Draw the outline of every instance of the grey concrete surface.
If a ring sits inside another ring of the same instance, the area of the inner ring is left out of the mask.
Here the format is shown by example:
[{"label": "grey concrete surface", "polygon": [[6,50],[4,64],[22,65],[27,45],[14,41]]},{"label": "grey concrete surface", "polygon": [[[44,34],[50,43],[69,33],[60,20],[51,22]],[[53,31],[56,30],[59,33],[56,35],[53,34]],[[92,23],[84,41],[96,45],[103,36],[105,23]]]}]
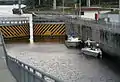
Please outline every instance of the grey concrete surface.
[{"label": "grey concrete surface", "polygon": [[16,82],[16,81],[8,69],[6,63],[4,53],[3,48],[0,44],[0,82]]},{"label": "grey concrete surface", "polygon": [[14,57],[30,65],[31,65],[40,70],[50,74],[61,79],[65,82],[120,82],[120,71],[118,67],[114,63],[109,60],[105,59],[98,59],[94,57],[88,56],[87,56],[80,54],[80,50],[74,49],[69,49],[64,46],[64,44],[50,43],[44,43],[26,44],[23,43],[19,44],[8,44],[7,47],[9,54]]}]

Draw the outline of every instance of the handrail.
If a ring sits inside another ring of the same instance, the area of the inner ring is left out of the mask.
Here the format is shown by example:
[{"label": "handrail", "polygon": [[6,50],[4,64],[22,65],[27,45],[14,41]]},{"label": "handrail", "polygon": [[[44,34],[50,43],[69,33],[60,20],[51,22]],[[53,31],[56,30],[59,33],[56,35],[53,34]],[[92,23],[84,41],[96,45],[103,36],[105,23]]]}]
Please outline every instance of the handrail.
[{"label": "handrail", "polygon": [[1,40],[3,47],[5,53],[6,61],[8,68],[12,74],[15,78],[17,82],[64,82],[60,80],[55,77],[50,75],[50,74],[45,73],[29,65],[24,63],[25,62],[22,62],[19,60],[8,55],[7,53],[5,44],[4,39],[2,35],[2,33],[0,33]]},{"label": "handrail", "polygon": [[[62,82],[62,81],[53,76],[52,76],[41,71],[33,67],[22,62],[17,59],[10,57],[12,56],[7,56],[8,58],[8,60],[10,60],[16,63],[22,68],[26,70],[31,73],[33,73],[33,75],[43,79],[44,81],[45,79],[45,77],[47,77],[55,81],[56,82]],[[39,77],[39,75],[40,73],[42,77]],[[37,73],[39,74],[36,74]]]}]

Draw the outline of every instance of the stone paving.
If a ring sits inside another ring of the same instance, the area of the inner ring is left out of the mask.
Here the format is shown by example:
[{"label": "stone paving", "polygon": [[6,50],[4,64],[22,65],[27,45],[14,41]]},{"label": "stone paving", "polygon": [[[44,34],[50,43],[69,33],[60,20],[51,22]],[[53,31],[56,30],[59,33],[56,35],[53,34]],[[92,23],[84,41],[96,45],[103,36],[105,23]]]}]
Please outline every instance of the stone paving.
[{"label": "stone paving", "polygon": [[[7,44],[8,54],[26,63],[35,67],[40,70],[50,74],[64,81],[65,82],[120,82],[120,77],[119,73],[120,71],[115,72],[109,65],[110,62],[107,62],[103,60],[98,59],[94,57],[87,56],[80,54],[80,50],[76,49],[68,49],[64,44],[50,43],[42,43],[26,44],[23,43],[19,44]],[[116,71],[116,68],[115,69]]]}]

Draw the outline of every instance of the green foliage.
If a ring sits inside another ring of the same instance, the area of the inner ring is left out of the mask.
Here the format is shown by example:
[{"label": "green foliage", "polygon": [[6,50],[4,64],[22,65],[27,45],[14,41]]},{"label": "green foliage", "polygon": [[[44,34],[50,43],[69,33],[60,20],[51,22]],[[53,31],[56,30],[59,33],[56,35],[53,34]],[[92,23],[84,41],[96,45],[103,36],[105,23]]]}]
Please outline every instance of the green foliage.
[{"label": "green foliage", "polygon": [[25,3],[28,7],[32,8],[36,5],[35,4],[34,0],[25,0]]},{"label": "green foliage", "polygon": [[[39,7],[45,7],[52,8],[53,4],[53,0],[40,0],[41,1],[41,5],[39,5],[39,0],[29,0],[25,0],[27,6],[32,7],[30,8]],[[100,5],[100,2],[102,6],[105,7],[110,7],[110,6],[109,4],[105,5],[107,4],[102,4],[103,2],[107,3],[105,2],[111,2],[111,1],[114,2],[118,2],[118,0],[113,0],[115,1],[111,0],[91,0],[91,5],[98,5],[96,6]],[[65,6],[69,6],[73,7],[75,3],[76,4],[79,4],[80,0],[65,0],[63,1],[65,1]],[[62,2],[63,0],[57,0],[56,0],[57,2],[57,6],[62,6]],[[86,0],[81,0],[81,4],[82,6],[86,6]],[[112,4],[113,4],[114,3],[112,3]]]},{"label": "green foliage", "polygon": [[[39,5],[39,0],[29,0],[25,0],[26,5],[30,7],[39,7],[37,6],[46,7],[52,7],[53,3],[53,0],[40,0],[41,1],[41,5]],[[64,0],[66,6],[70,6],[75,4],[76,2],[79,3],[79,0],[73,0],[75,1],[71,0]],[[56,0],[57,2],[57,6],[61,6],[62,4],[62,0]],[[86,4],[86,0],[80,0],[82,1],[82,5],[85,5]]]}]

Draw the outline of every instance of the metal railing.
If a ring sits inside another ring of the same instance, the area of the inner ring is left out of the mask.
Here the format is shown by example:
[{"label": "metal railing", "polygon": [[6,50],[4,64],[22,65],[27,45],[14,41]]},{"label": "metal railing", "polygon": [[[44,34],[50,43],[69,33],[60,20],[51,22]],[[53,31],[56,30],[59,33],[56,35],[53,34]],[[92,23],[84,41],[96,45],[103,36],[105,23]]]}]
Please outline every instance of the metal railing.
[{"label": "metal railing", "polygon": [[0,15],[0,25],[9,24],[21,24],[28,23],[30,19],[30,14],[27,14],[23,15]]},{"label": "metal railing", "polygon": [[56,22],[54,23],[59,22],[63,22],[65,21],[54,18],[48,18],[50,19],[46,18],[34,17],[33,20],[33,22],[36,22],[34,23],[39,22],[47,22],[45,23],[50,22]]},{"label": "metal railing", "polygon": [[6,24],[4,25],[9,24],[24,24],[29,22],[29,18],[27,17],[0,17],[0,25],[2,25]]},{"label": "metal railing", "polygon": [[6,61],[6,65],[7,63],[8,68],[12,74],[15,78],[17,82],[64,82],[60,80],[55,77],[45,73],[35,68],[20,61],[19,60],[12,57],[7,54],[6,47],[4,41],[4,39],[1,32],[1,36],[0,36],[3,47],[3,49],[5,53]]}]

